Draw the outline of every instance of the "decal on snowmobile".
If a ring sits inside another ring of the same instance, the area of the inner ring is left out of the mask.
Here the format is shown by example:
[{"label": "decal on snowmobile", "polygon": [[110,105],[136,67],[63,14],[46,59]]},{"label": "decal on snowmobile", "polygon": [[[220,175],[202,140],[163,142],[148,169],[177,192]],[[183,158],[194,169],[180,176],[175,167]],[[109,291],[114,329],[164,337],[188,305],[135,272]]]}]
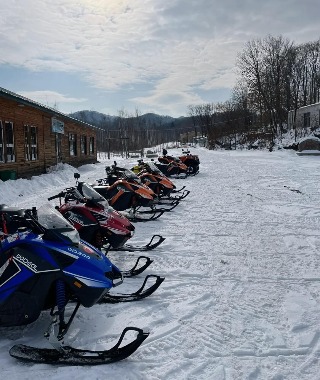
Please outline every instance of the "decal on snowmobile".
[{"label": "decal on snowmobile", "polygon": [[77,217],[77,215],[71,212],[69,212],[68,215],[68,219],[72,224],[76,223],[82,226],[86,225],[85,224],[81,219]]},{"label": "decal on snowmobile", "polygon": [[77,249],[70,247],[68,247],[67,250],[72,253],[76,255],[81,256],[89,260],[91,259],[89,255],[86,255],[86,254],[82,252],[77,250]]},{"label": "decal on snowmobile", "polygon": [[0,287],[1,287],[5,284],[21,271],[21,270],[18,266],[12,259],[12,257],[10,257],[4,264],[0,269]]},{"label": "decal on snowmobile", "polygon": [[8,267],[10,260],[8,259],[2,266],[0,269],[0,277],[1,277],[7,267]]},{"label": "decal on snowmobile", "polygon": [[35,272],[37,272],[37,265],[33,263],[26,258],[22,256],[18,253],[14,258],[14,260],[16,260],[20,262],[22,264],[30,269]]},{"label": "decal on snowmobile", "polygon": [[19,239],[20,237],[18,233],[10,235],[6,238],[6,239],[8,243],[10,243],[14,241]]},{"label": "decal on snowmobile", "polygon": [[[13,247],[11,251],[12,259],[19,268],[22,265],[30,270],[35,273],[45,273],[55,271],[60,271],[57,267],[48,262],[44,262],[40,257],[41,253],[41,245],[34,245],[27,243],[22,242],[21,243],[19,239],[19,246]],[[61,253],[65,254],[65,251],[61,251]],[[34,239],[35,242],[38,239]]]}]

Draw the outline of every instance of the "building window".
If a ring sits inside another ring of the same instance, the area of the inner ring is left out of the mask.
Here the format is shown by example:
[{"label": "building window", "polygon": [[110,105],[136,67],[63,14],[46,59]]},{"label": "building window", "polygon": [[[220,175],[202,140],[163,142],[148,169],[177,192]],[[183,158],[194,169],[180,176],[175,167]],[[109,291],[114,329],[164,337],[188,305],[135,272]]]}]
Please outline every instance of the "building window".
[{"label": "building window", "polygon": [[80,146],[81,154],[83,155],[87,155],[87,137],[83,135],[81,135],[80,138]]},{"label": "building window", "polygon": [[5,121],[4,124],[0,119],[0,162],[15,162],[16,160],[15,154],[14,139],[13,122],[9,122]]},{"label": "building window", "polygon": [[89,154],[94,154],[94,137],[90,137],[89,144]]},{"label": "building window", "polygon": [[15,162],[16,158],[14,150],[14,144],[13,127],[13,123],[10,121],[5,121],[4,124],[3,142],[4,152],[3,154],[5,163],[6,162]]},{"label": "building window", "polygon": [[4,146],[3,131],[3,127],[1,119],[0,122],[0,162],[4,162]]},{"label": "building window", "polygon": [[77,138],[76,134],[69,133],[69,148],[70,156],[76,156],[77,154]]},{"label": "building window", "polygon": [[304,113],[303,116],[304,120],[303,118],[304,122],[304,128],[309,128],[310,126],[310,112],[306,112],[308,113]]},{"label": "building window", "polygon": [[31,126],[26,126],[28,125],[24,126],[25,136],[25,157],[26,161],[34,161],[38,159],[38,142],[37,131],[37,127]]}]

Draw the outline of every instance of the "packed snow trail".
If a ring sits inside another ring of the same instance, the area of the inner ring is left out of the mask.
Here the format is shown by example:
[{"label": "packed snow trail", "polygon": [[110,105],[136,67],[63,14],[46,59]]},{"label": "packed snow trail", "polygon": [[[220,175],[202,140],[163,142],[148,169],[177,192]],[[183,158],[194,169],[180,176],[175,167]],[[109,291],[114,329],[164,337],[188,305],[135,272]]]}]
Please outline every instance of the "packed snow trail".
[{"label": "packed snow trail", "polygon": [[[70,344],[95,349],[106,348],[125,326],[133,325],[150,331],[150,335],[137,352],[125,361],[107,366],[86,368],[52,367],[48,365],[25,365],[13,360],[7,353],[12,344],[21,343],[44,345],[41,333],[49,320],[45,314],[30,327],[2,331],[0,365],[3,376],[13,380],[26,378],[41,379],[45,376],[51,379],[68,379],[72,376],[82,379],[96,378],[163,380],[207,379],[222,380],[268,379],[313,380],[319,379],[320,331],[320,238],[319,226],[320,208],[320,157],[300,157],[289,151],[266,152],[254,151],[217,152],[194,148],[192,152],[200,155],[200,174],[183,180],[175,180],[177,187],[185,185],[191,192],[173,211],[152,222],[136,224],[135,242],[143,243],[155,232],[167,238],[157,249],[147,253],[154,261],[144,274],[153,273],[166,277],[164,283],[150,298],[137,302],[113,305],[98,305],[89,309],[82,309],[70,330]],[[61,180],[56,178],[50,188],[42,178],[45,191],[20,195],[14,205],[33,206],[36,199],[38,205],[56,191],[73,184],[73,177],[68,184],[60,172]],[[79,169],[82,179],[88,181],[103,177],[104,164],[85,166]],[[129,267],[137,254],[112,251],[109,255],[119,267]],[[125,282],[116,291],[138,288],[144,276],[140,275]],[[6,195],[0,183],[0,190],[9,201],[11,194]],[[131,162],[123,160],[130,168]]]}]

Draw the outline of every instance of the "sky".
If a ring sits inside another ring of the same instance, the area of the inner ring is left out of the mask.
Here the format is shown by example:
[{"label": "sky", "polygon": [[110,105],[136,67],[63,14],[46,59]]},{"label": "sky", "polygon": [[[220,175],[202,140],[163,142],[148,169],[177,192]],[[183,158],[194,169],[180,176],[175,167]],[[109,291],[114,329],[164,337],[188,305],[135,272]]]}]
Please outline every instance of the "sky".
[{"label": "sky", "polygon": [[[185,179],[172,179],[178,188],[184,186],[191,192],[175,209],[162,215],[158,220],[135,224],[135,235],[128,241],[135,245],[147,242],[153,234],[161,234],[166,240],[153,251],[143,253],[154,261],[144,272],[135,277],[125,279],[124,283],[110,291],[121,293],[135,292],[140,286],[147,274],[156,274],[166,278],[153,295],[140,301],[110,305],[95,305],[89,308],[80,307],[65,338],[65,343],[75,347],[96,350],[107,349],[116,342],[122,330],[127,326],[138,327],[151,333],[137,351],[125,360],[109,365],[76,367],[39,364],[25,364],[11,357],[8,352],[13,345],[21,343],[39,347],[50,347],[43,335],[50,321],[49,312],[45,312],[32,324],[22,327],[0,328],[0,370],[2,378],[13,380],[71,380],[104,379],[149,380],[319,380],[320,318],[320,216],[319,197],[320,165],[319,156],[298,156],[293,150],[257,151],[210,151],[203,148],[192,148],[191,152],[200,156],[200,173]],[[0,182],[1,203],[23,207],[41,206],[47,202],[47,198],[74,184],[73,172],[79,172],[83,181],[93,182],[98,178],[103,178],[108,160],[100,159],[98,164],[85,165],[77,169],[65,164],[31,180],[22,179]],[[123,270],[131,268],[139,253],[111,252],[107,254],[111,261]],[[130,168],[136,160],[116,158],[121,165]],[[182,154],[180,149],[167,149],[172,155]],[[73,308],[69,305],[67,313]]]},{"label": "sky", "polygon": [[129,114],[152,112],[173,117],[186,116],[190,105],[228,101],[238,78],[235,66],[237,54],[243,51],[245,43],[253,39],[281,35],[298,44],[318,40],[320,35],[317,0],[271,0],[267,2],[227,0],[169,0],[99,0],[14,0],[10,1],[0,0],[1,11],[0,20],[0,86],[65,113],[87,110],[91,110],[117,116],[121,110]]}]

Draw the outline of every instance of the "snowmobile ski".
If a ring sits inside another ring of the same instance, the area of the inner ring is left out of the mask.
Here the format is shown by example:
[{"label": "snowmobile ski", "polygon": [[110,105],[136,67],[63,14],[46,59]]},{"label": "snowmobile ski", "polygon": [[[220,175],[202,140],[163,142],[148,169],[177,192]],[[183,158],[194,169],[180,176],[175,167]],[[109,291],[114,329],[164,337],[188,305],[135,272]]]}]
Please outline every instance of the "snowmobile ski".
[{"label": "snowmobile ski", "polygon": [[183,194],[177,198],[172,198],[175,199],[176,199],[180,201],[181,200],[185,198],[190,194],[190,190],[185,190],[181,193]]},{"label": "snowmobile ski", "polygon": [[[167,206],[175,206],[178,201],[180,201],[181,200],[177,197],[178,198],[166,197],[160,197],[158,201],[157,200],[156,205]],[[165,210],[167,210],[166,207]]]},{"label": "snowmobile ski", "polygon": [[[165,239],[165,238],[160,235],[155,234],[157,235],[153,235],[149,243],[143,246],[136,246],[132,244],[125,244],[122,246],[118,248],[114,248],[112,247],[108,248],[108,251],[127,251],[131,252],[148,251],[152,250],[160,245]],[[154,242],[154,241],[157,237],[158,239],[158,240]]]},{"label": "snowmobile ski", "polygon": [[168,205],[171,207],[163,208],[165,212],[167,212],[171,211],[176,207],[178,206],[180,202],[177,200],[173,201],[175,202],[171,202],[173,203]]},{"label": "snowmobile ski", "polygon": [[[129,294],[123,294],[119,293],[113,294],[108,293],[105,295],[103,297],[99,302],[99,304],[109,303],[113,303],[128,302],[140,300],[145,298],[149,296],[155,292],[164,280],[166,278],[156,275],[147,275],[142,285],[136,292]],[[145,289],[146,284],[149,278],[153,278],[152,277],[156,279],[155,283],[151,286],[149,288]]]},{"label": "snowmobile ski", "polygon": [[133,222],[145,222],[158,219],[161,215],[163,215],[166,210],[167,212],[167,210],[163,208],[161,209],[155,209],[157,210],[152,209],[144,211],[130,211],[128,212],[124,211],[120,211],[120,213]]},{"label": "snowmobile ski", "polygon": [[165,204],[170,205],[170,204],[174,205],[176,202],[180,202],[181,200],[185,198],[190,194],[190,190],[184,190],[182,194],[178,196],[170,196],[172,195],[160,197],[158,204],[165,205]]},{"label": "snowmobile ski", "polygon": [[174,189],[173,188],[172,193],[178,193],[184,190],[186,186],[184,185],[182,188],[178,189]]},{"label": "snowmobile ski", "polygon": [[[144,271],[153,261],[153,260],[146,256],[139,256],[135,264],[131,269],[123,271],[121,271],[123,278],[127,278],[136,276]],[[138,265],[141,259],[142,260],[145,259],[145,263],[139,267],[138,266]]]},{"label": "snowmobile ski", "polygon": [[[75,365],[96,365],[113,363],[124,359],[130,356],[141,345],[144,340],[148,337],[149,333],[144,332],[142,329],[134,327],[126,327],[123,331],[118,341],[111,349],[99,351],[95,351],[79,349],[68,346],[61,346],[61,351],[53,348],[40,348],[19,344],[12,347],[9,352],[12,357],[24,361],[37,363]],[[129,343],[121,347],[120,347],[125,335],[129,331],[135,331],[138,333],[135,339]]]}]

